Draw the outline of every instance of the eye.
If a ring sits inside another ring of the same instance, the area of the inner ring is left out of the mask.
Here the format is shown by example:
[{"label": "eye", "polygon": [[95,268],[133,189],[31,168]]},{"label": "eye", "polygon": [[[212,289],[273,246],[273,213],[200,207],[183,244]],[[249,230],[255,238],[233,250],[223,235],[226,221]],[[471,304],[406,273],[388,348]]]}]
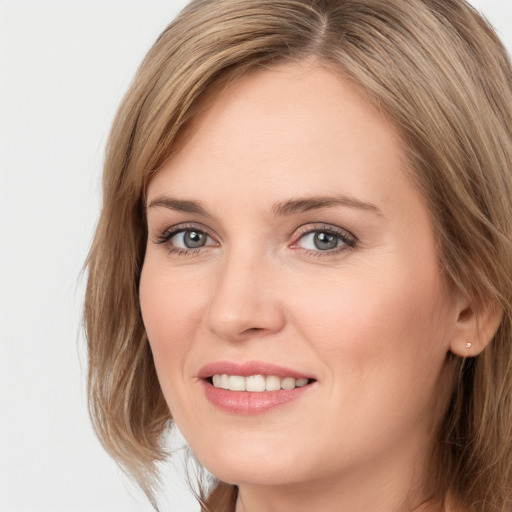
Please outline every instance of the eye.
[{"label": "eye", "polygon": [[300,248],[313,252],[335,253],[350,248],[354,248],[356,244],[356,239],[346,231],[339,228],[325,226],[317,229],[308,229],[299,236],[293,247]]},{"label": "eye", "polygon": [[312,250],[319,250],[323,251],[335,249],[341,242],[340,238],[336,235],[326,232],[320,232],[316,231],[308,234],[301,237],[301,243],[304,248]]},{"label": "eye", "polygon": [[186,227],[180,226],[168,230],[161,234],[155,242],[159,244],[167,246],[167,249],[172,253],[187,254],[189,251],[194,252],[204,247],[213,246],[217,245],[214,239],[204,231],[195,227]]},{"label": "eye", "polygon": [[169,238],[169,241],[174,247],[182,249],[196,249],[201,247],[206,246],[209,241],[212,241],[210,237],[205,233],[201,231],[193,229],[189,229],[176,232]]}]

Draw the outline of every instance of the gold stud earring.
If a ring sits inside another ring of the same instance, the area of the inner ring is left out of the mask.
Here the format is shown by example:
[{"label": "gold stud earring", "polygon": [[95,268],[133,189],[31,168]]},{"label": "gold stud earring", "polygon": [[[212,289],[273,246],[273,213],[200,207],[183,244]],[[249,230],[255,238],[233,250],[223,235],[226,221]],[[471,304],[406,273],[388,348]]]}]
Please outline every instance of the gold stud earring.
[{"label": "gold stud earring", "polygon": [[471,342],[467,342],[465,346],[466,349],[470,349],[472,347],[472,343]]}]

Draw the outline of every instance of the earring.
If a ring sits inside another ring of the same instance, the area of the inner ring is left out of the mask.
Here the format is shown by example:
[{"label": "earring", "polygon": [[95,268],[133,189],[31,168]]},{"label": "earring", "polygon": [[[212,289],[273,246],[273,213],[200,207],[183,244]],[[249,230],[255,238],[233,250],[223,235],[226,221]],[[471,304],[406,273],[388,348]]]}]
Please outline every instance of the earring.
[{"label": "earring", "polygon": [[466,349],[470,349],[472,347],[472,343],[471,342],[467,342],[465,346]]}]

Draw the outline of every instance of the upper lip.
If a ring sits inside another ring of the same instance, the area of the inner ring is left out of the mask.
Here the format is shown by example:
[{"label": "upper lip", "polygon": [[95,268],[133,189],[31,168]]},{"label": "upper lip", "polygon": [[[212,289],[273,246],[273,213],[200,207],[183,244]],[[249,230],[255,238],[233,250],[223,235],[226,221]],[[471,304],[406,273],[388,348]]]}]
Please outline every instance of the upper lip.
[{"label": "upper lip", "polygon": [[238,362],[226,361],[220,361],[207,364],[200,369],[197,376],[202,379],[207,379],[217,374],[222,375],[222,374],[242,376],[246,377],[254,375],[276,376],[281,378],[290,377],[297,379],[302,378],[312,379],[313,377],[302,372],[292,369],[270,363],[257,361]]}]

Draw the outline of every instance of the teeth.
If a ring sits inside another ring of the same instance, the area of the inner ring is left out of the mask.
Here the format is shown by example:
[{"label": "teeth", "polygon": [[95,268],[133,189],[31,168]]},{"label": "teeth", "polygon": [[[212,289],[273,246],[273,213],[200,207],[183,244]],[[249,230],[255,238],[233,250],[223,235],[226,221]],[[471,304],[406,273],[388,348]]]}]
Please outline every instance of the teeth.
[{"label": "teeth", "polygon": [[295,388],[296,380],[293,378],[292,378],[286,377],[288,378],[284,378],[281,382],[281,387],[286,390],[290,390]]},{"label": "teeth", "polygon": [[229,380],[228,375],[222,374],[224,375],[218,375],[218,374],[213,376],[213,383],[215,387],[226,389],[229,389]]},{"label": "teeth", "polygon": [[281,388],[281,380],[279,377],[273,376],[267,376],[266,379],[266,390],[269,391],[273,391],[280,390]]},{"label": "teeth", "polygon": [[256,375],[245,378],[245,390],[252,392],[260,392],[265,391],[266,385],[266,380],[264,376]]},{"label": "teeth", "polygon": [[296,387],[302,387],[308,384],[308,379],[304,378],[300,378],[302,379],[296,379],[295,383]]},{"label": "teeth", "polygon": [[291,390],[297,387],[302,387],[308,384],[308,379],[304,378],[297,379],[290,377],[281,378],[276,376],[271,376],[255,375],[247,377],[223,374],[215,374],[212,379],[214,387],[236,391],[261,392],[265,391]]},{"label": "teeth", "polygon": [[234,391],[245,391],[246,387],[245,386],[245,378],[240,376],[229,376],[228,385],[228,389]]}]

